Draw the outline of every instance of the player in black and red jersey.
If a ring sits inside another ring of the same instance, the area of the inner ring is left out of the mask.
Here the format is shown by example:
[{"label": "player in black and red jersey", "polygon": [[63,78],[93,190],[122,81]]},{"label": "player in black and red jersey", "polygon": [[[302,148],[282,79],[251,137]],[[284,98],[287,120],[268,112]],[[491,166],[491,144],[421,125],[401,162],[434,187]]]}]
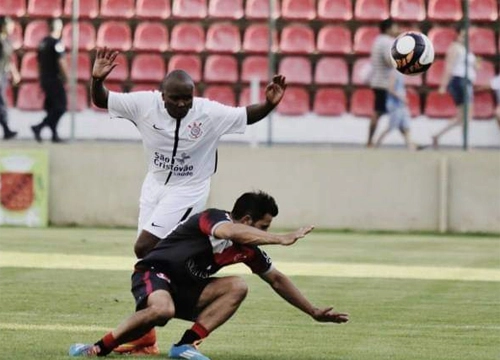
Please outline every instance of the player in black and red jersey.
[{"label": "player in black and red jersey", "polygon": [[275,234],[266,232],[278,211],[274,198],[263,192],[251,192],[239,197],[230,213],[217,209],[209,209],[193,216],[181,223],[146,256],[136,264],[132,279],[132,292],[136,300],[136,312],[115,329],[94,344],[75,344],[70,347],[70,356],[105,356],[119,345],[138,338],[156,326],[163,326],[173,317],[195,322],[192,328],[186,331],[180,341],[170,349],[169,357],[176,359],[210,360],[199,352],[196,345],[211,332],[224,323],[235,313],[247,295],[247,285],[240,276],[212,277],[222,267],[237,263],[244,263],[264,280],[285,300],[320,322],[344,323],[348,321],[348,314],[335,312],[331,307],[320,308],[313,306],[294,285],[289,278],[274,267],[269,257],[257,246],[274,244],[289,246],[312,231],[313,226],[307,226],[286,234]]}]

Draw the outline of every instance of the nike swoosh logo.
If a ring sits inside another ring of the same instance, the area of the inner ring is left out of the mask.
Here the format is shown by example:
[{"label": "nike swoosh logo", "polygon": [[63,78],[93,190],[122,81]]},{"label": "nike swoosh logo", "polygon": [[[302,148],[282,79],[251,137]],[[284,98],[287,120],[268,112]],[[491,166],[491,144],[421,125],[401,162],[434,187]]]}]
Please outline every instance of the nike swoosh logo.
[{"label": "nike swoosh logo", "polygon": [[165,130],[165,129],[157,127],[156,124],[153,124],[153,128],[157,130]]},{"label": "nike swoosh logo", "polygon": [[159,227],[163,228],[163,226],[155,224],[153,221],[151,224],[153,227]]}]

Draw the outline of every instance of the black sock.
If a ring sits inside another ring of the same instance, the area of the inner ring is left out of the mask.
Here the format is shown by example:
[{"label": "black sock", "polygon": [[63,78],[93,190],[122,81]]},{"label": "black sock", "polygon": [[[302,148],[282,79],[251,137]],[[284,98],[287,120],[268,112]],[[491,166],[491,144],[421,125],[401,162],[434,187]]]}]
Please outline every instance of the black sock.
[{"label": "black sock", "polygon": [[103,357],[106,356],[110,353],[111,353],[113,349],[107,349],[104,344],[102,339],[97,342],[94,344],[100,348],[99,354],[98,352],[97,356],[99,357]]},{"label": "black sock", "polygon": [[192,344],[196,341],[201,339],[201,337],[194,331],[190,329],[188,330],[186,330],[180,341],[176,344],[174,345],[178,346],[186,344]]}]

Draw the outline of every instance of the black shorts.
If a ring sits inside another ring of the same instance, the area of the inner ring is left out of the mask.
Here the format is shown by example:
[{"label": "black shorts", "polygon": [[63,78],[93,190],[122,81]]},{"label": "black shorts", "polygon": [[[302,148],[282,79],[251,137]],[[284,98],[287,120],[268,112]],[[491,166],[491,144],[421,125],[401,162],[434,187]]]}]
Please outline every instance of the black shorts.
[{"label": "black shorts", "polygon": [[374,93],[374,108],[375,112],[379,114],[383,114],[387,113],[386,103],[387,99],[387,90],[379,88],[375,88],[373,89]]},{"label": "black shorts", "polygon": [[472,83],[464,78],[455,76],[453,76],[447,86],[447,90],[452,97],[455,105],[459,106],[464,104],[465,100],[465,88],[467,89],[469,102],[473,102],[472,95],[473,97]]},{"label": "black shorts", "polygon": [[140,270],[136,269],[132,275],[132,293],[136,302],[136,311],[146,308],[147,303],[147,299],[150,294],[157,290],[165,290],[169,292],[174,300],[175,310],[175,318],[191,321],[195,321],[199,314],[196,306],[203,289],[213,280],[209,278],[202,281],[194,281],[191,279],[186,279],[186,281],[178,281],[175,283],[164,273],[158,272],[153,269],[147,270]]}]

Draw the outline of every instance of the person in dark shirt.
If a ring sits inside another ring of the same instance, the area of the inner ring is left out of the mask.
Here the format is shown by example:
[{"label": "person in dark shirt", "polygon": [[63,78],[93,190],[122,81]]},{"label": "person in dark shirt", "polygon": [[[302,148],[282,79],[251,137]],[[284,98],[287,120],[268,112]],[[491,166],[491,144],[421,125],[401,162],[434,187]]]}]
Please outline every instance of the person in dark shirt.
[{"label": "person in dark shirt", "polygon": [[32,127],[35,138],[38,142],[42,142],[41,132],[44,127],[49,127],[52,132],[52,142],[57,143],[62,142],[57,131],[57,126],[60,119],[67,110],[67,98],[64,86],[68,78],[68,71],[65,56],[65,51],[64,46],[60,40],[62,35],[63,23],[61,19],[51,19],[49,22],[50,35],[42,39],[41,43],[39,44],[37,57],[39,69],[40,83],[45,96],[44,108],[47,114],[41,123]]},{"label": "person in dark shirt", "polygon": [[335,312],[331,307],[317,308],[295,286],[288,277],[275,268],[271,260],[259,246],[272,244],[290,246],[313,230],[313,226],[302,227],[293,232],[282,234],[267,233],[272,220],[279,212],[274,198],[263,192],[250,192],[239,197],[230,213],[219,209],[209,209],[194,215],[181,223],[147,255],[136,263],[132,279],[132,292],[136,301],[136,312],[115,329],[94,344],[73,344],[69,351],[69,356],[106,356],[121,344],[137,339],[156,326],[164,326],[172,317],[195,322],[193,326],[185,332],[179,342],[170,348],[169,357],[175,359],[210,360],[196,349],[200,341],[231,318],[246,297],[247,285],[241,277],[235,276],[213,277],[222,267],[237,263],[243,263],[270,285],[282,298],[319,322],[344,323],[348,321],[348,314]]}]

